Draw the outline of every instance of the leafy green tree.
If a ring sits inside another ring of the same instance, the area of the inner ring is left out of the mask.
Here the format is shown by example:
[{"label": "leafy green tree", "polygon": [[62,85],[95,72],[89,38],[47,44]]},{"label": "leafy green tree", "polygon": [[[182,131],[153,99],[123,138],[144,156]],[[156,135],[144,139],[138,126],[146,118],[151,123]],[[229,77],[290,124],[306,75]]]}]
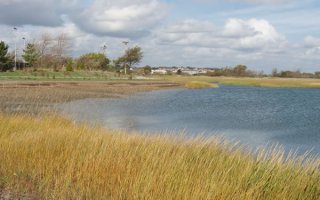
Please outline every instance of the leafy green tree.
[{"label": "leafy green tree", "polygon": [[247,71],[247,66],[243,65],[238,65],[234,67],[233,70],[234,74],[237,76],[245,76]]},{"label": "leafy green tree", "polygon": [[131,67],[141,62],[141,61],[143,57],[143,53],[140,47],[137,46],[133,48],[129,48],[126,52],[125,55],[125,59],[124,59],[128,65],[128,67]]},{"label": "leafy green tree", "polygon": [[110,61],[104,54],[100,53],[87,53],[89,54],[82,55],[77,61],[77,67],[78,69],[89,70],[108,70],[108,66],[110,62]]},{"label": "leafy green tree", "polygon": [[38,62],[40,58],[40,54],[38,50],[37,49],[36,45],[32,43],[31,43],[27,44],[27,45],[23,51],[25,53],[22,56],[26,62],[30,67],[34,67],[36,62]]},{"label": "leafy green tree", "polygon": [[72,59],[70,59],[67,64],[66,67],[66,71],[69,72],[73,72],[74,71],[73,67],[73,63]]},{"label": "leafy green tree", "polygon": [[152,71],[152,68],[148,65],[144,67],[143,70],[145,75],[150,75]]},{"label": "leafy green tree", "polygon": [[9,58],[8,57],[8,50],[9,46],[2,41],[0,43],[0,69],[3,70],[8,63]]},{"label": "leafy green tree", "polygon": [[141,61],[143,57],[143,53],[140,47],[136,46],[137,47],[127,49],[125,52],[125,54],[119,58],[118,57],[118,62],[123,64],[126,69],[125,70],[126,72],[127,67],[130,68],[135,65],[141,62]]}]

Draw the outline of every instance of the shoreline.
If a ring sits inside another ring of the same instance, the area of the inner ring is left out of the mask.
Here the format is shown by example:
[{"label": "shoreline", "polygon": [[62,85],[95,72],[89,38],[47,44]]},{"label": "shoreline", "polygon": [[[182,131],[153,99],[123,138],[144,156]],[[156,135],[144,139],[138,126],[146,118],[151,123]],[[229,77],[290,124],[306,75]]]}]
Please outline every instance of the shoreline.
[{"label": "shoreline", "polygon": [[42,110],[49,111],[48,108],[57,103],[66,102],[88,98],[121,98],[121,97],[141,92],[164,89],[181,88],[182,84],[166,81],[103,81],[99,82],[93,81],[74,81],[70,82],[62,81],[11,81],[0,81],[0,112],[8,113],[12,112],[15,113],[19,112],[26,113],[36,113]]}]

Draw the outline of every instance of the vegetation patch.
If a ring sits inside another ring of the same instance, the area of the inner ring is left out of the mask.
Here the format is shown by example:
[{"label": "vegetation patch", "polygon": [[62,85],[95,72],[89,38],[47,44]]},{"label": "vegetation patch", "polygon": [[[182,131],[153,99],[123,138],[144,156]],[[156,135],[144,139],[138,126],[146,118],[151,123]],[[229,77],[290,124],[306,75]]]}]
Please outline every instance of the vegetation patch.
[{"label": "vegetation patch", "polygon": [[197,81],[189,81],[191,82],[187,82],[185,85],[186,88],[193,89],[197,89],[212,88],[216,88],[220,87],[216,84],[207,82]]},{"label": "vegetation patch", "polygon": [[283,152],[276,150],[270,154],[260,153],[254,158],[249,154],[235,148],[216,139],[192,139],[175,138],[168,136],[147,136],[110,131],[99,128],[94,128],[84,125],[78,125],[68,120],[56,116],[38,117],[23,116],[19,115],[11,116],[0,115],[0,194],[9,193],[18,197],[32,196],[36,199],[268,199],[319,199],[320,193],[320,182],[319,161],[300,158],[286,159]]},{"label": "vegetation patch", "polygon": [[248,86],[258,87],[281,88],[320,88],[320,79],[308,79],[298,78],[300,79],[294,78],[261,78],[239,77],[219,77],[197,76],[164,76],[163,79],[169,81],[181,83],[196,82],[205,82],[210,83],[215,82],[224,85]]}]

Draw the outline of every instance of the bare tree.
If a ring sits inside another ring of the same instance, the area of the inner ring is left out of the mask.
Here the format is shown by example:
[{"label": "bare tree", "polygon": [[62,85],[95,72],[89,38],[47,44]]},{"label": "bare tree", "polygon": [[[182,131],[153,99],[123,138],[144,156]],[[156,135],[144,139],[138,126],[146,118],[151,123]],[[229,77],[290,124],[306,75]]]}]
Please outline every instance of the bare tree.
[{"label": "bare tree", "polygon": [[39,64],[41,68],[42,66],[43,68],[44,64],[48,64],[48,62],[44,62],[45,60],[48,61],[47,55],[51,54],[50,53],[49,51],[51,47],[53,41],[52,36],[48,33],[43,33],[40,40],[39,39],[38,45],[38,49],[40,56],[40,62]]},{"label": "bare tree", "polygon": [[54,43],[52,47],[52,54],[54,57],[55,62],[54,66],[54,70],[57,70],[58,67],[63,67],[66,63],[66,59],[71,49],[71,40],[67,36],[65,33],[63,33],[59,35],[54,39]]},{"label": "bare tree", "polygon": [[44,33],[41,37],[37,43],[37,48],[39,52],[40,57],[39,64],[40,67],[53,67],[54,70],[56,70],[64,65],[67,59],[66,58],[71,49],[71,44],[70,40],[64,32],[60,34],[55,37],[48,33]]},{"label": "bare tree", "polygon": [[53,51],[56,57],[65,57],[69,53],[71,48],[71,44],[70,40],[65,33],[63,33],[59,35],[55,38],[55,43],[53,47]]}]

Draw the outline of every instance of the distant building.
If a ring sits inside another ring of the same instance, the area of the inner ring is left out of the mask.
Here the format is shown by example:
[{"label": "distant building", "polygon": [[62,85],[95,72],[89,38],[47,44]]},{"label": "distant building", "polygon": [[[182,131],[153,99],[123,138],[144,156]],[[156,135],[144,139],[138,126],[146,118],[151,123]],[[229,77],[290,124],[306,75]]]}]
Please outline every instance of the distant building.
[{"label": "distant building", "polygon": [[152,69],[151,74],[167,74],[167,70],[160,68],[156,68],[158,69]]},{"label": "distant building", "polygon": [[151,74],[173,74],[177,73],[178,70],[181,71],[182,74],[195,75],[201,74],[205,74],[209,71],[211,72],[215,70],[211,68],[205,68],[189,67],[177,67],[175,66],[171,67],[159,66],[161,67],[156,67],[152,68]]}]

